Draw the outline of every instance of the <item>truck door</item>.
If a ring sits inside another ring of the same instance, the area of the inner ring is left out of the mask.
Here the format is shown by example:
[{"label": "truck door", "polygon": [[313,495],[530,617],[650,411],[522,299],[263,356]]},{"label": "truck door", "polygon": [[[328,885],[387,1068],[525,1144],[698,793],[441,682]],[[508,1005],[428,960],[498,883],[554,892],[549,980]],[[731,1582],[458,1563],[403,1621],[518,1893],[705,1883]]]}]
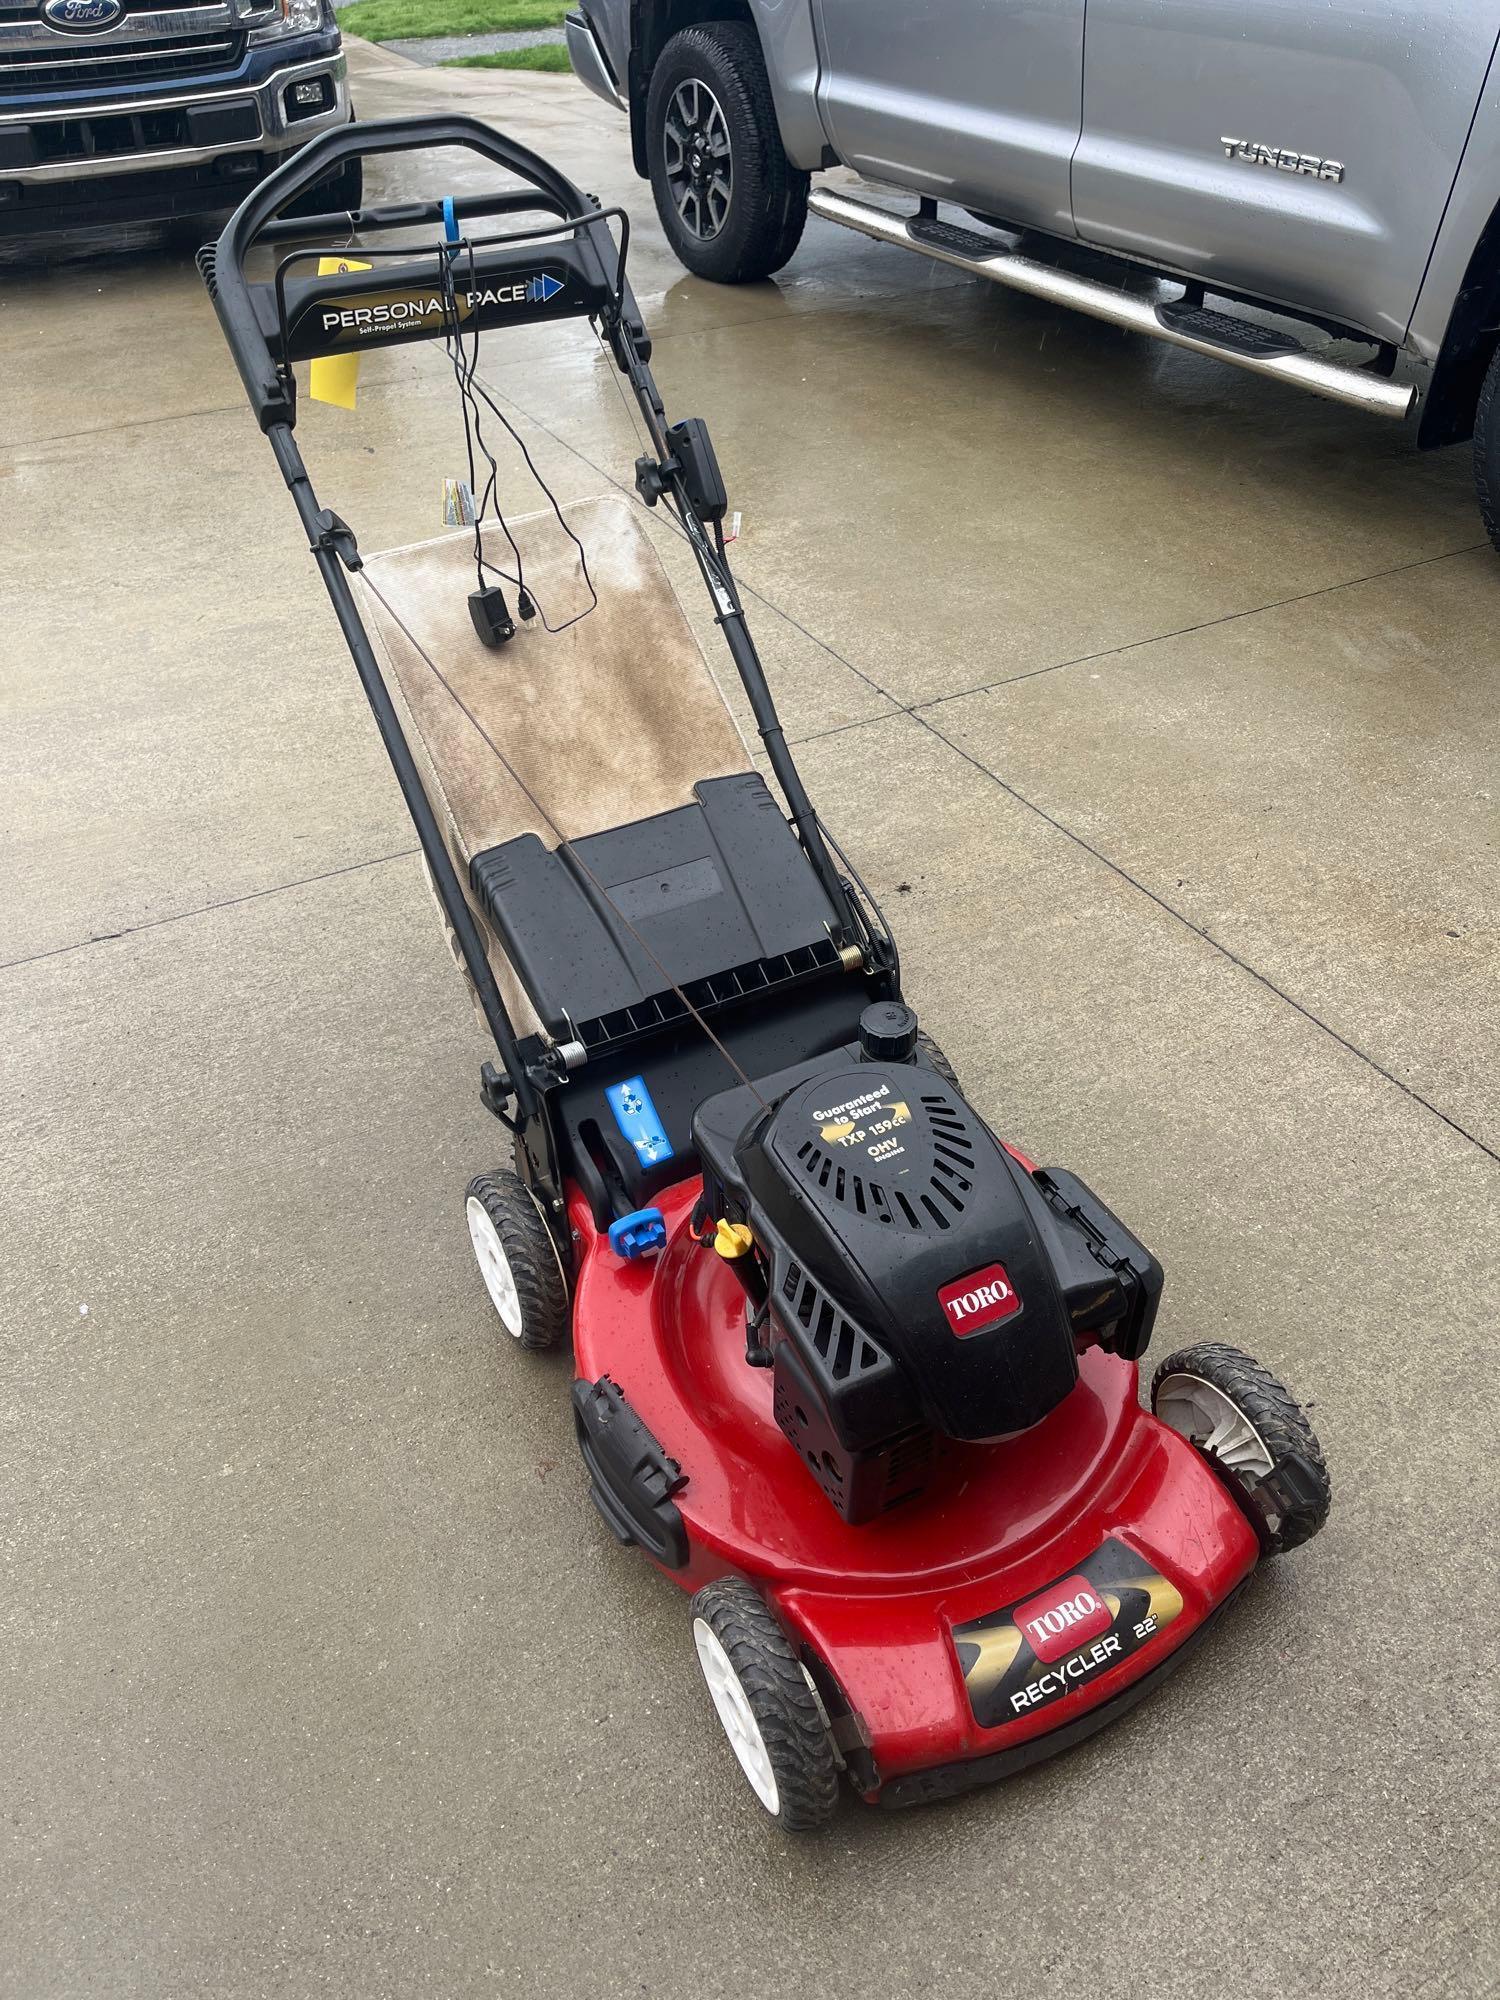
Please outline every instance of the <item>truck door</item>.
[{"label": "truck door", "polygon": [[1318,0],[1088,0],[1082,134],[1073,166],[1072,193],[1077,231],[1084,239],[1350,324],[1397,342],[1404,334],[1500,31],[1500,5],[1488,0]]},{"label": "truck door", "polygon": [[819,106],[826,130],[841,161],[872,179],[990,212],[1006,220],[1072,234],[1068,171],[1080,128],[1084,0],[813,0],[820,59]]}]

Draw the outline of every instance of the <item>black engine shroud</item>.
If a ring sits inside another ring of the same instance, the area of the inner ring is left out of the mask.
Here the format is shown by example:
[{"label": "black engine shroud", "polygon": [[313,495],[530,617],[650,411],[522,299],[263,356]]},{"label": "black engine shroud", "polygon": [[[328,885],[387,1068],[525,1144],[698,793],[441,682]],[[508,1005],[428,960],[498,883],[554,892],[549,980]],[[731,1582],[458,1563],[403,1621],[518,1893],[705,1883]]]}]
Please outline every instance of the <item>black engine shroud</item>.
[{"label": "black engine shroud", "polygon": [[1078,1179],[1061,1171],[1029,1173],[1000,1144],[961,1094],[917,1053],[908,1062],[873,1062],[855,1047],[706,1100],[693,1120],[710,1214],[750,1228],[754,1247],[734,1260],[750,1301],[750,1356],[772,1361],[777,1421],[838,1510],[850,1521],[864,1521],[923,1490],[938,1438],[991,1441],[1029,1429],[1057,1406],[1077,1381],[1077,1351],[1092,1341],[1134,1359],[1148,1343],[1163,1278],[1159,1264]]}]

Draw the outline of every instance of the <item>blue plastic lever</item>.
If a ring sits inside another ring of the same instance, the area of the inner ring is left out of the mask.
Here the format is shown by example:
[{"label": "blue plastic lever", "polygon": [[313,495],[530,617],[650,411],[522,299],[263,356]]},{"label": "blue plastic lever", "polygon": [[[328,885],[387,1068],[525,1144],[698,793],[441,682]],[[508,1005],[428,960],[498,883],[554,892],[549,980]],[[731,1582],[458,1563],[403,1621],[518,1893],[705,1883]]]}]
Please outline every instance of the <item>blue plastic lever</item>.
[{"label": "blue plastic lever", "polygon": [[630,1261],[659,1250],[665,1246],[667,1235],[664,1217],[659,1208],[649,1207],[629,1213],[610,1224],[608,1232],[609,1247],[623,1260]]}]

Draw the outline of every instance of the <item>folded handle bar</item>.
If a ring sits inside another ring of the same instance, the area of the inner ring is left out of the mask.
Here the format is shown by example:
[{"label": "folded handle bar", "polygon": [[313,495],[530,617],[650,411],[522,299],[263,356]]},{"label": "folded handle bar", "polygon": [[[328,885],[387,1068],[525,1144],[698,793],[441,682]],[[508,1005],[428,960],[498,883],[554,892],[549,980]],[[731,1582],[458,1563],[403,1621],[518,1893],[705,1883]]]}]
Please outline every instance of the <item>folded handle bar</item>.
[{"label": "folded handle bar", "polygon": [[[294,410],[254,305],[244,261],[284,207],[351,159],[449,146],[476,152],[528,183],[540,198],[529,204],[563,217],[586,216],[590,200],[542,157],[477,120],[456,114],[349,125],[316,137],[251,191],[231,216],[210,255],[200,254],[200,264],[229,347],[262,430],[294,421]],[[603,217],[577,225],[579,246],[596,262],[600,284],[612,283],[613,242]],[[414,220],[413,204],[408,202],[360,211],[362,227],[399,227]],[[454,206],[461,215],[512,210],[521,205],[512,191],[494,196],[495,209],[489,209],[483,197],[465,197]]]}]

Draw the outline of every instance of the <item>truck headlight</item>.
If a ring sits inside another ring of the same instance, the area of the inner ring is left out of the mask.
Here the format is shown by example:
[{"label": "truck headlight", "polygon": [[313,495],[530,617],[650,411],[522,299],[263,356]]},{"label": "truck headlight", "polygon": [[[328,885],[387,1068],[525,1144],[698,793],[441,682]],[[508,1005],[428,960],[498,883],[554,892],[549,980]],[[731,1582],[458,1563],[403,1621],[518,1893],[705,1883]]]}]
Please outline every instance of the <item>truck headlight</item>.
[{"label": "truck headlight", "polygon": [[293,35],[316,32],[324,26],[324,0],[273,0],[273,4],[262,17],[251,16],[249,38],[251,45],[258,45]]}]

